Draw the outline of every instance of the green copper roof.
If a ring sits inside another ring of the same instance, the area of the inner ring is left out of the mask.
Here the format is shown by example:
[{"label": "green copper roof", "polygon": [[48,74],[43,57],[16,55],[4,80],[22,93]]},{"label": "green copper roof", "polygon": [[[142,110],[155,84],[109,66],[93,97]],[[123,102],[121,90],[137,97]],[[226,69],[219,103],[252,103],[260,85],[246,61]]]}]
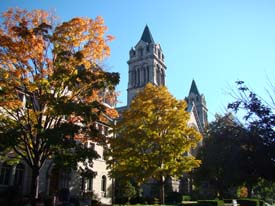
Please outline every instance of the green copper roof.
[{"label": "green copper roof", "polygon": [[150,43],[154,43],[154,41],[151,33],[148,26],[146,25],[143,32],[141,39],[142,40],[145,42]]},{"label": "green copper roof", "polygon": [[193,80],[191,86],[189,93],[189,95],[192,93],[196,95],[200,95],[198,89],[196,85],[195,80]]}]

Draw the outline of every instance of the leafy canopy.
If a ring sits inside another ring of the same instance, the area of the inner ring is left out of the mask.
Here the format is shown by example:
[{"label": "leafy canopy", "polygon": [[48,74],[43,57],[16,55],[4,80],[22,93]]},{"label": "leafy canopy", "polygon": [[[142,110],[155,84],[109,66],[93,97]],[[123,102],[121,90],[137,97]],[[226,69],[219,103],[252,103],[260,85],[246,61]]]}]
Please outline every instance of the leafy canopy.
[{"label": "leafy canopy", "polygon": [[[270,101],[263,99],[247,87],[243,81],[236,81],[238,90],[234,94],[235,101],[227,106],[227,107],[235,112],[244,111],[245,115],[243,117],[244,120],[251,137],[256,140],[254,150],[255,155],[251,159],[256,162],[257,173],[260,177],[274,181],[275,163],[275,121],[274,102],[272,92],[268,94],[270,95],[271,103],[267,103]],[[274,87],[273,90],[274,93]]]},{"label": "leafy canopy", "polygon": [[56,16],[42,10],[27,11],[20,9],[11,9],[3,13],[0,28],[0,149],[2,157],[22,159],[37,173],[46,159],[56,158],[60,164],[70,167],[77,167],[77,162],[87,160],[86,168],[91,170],[92,160],[99,156],[93,149],[84,147],[80,144],[88,140],[99,141],[103,138],[94,127],[96,121],[107,121],[107,116],[116,117],[116,111],[103,102],[113,103],[115,99],[114,89],[119,80],[119,74],[106,72],[98,66],[101,61],[110,54],[110,49],[107,44],[113,37],[104,35],[107,29],[102,18],[98,16],[95,20],[88,18],[75,18],[57,25]]},{"label": "leafy canopy", "polygon": [[[218,194],[222,197],[230,197],[229,192],[232,187],[243,185],[249,175],[252,175],[252,170],[248,171],[249,162],[247,160],[246,150],[251,146],[246,128],[237,121],[231,113],[222,116],[220,115],[216,115],[216,119],[209,124],[206,132],[203,146],[199,148],[198,155],[202,162],[201,166],[194,173],[195,181],[196,185],[200,185],[201,187],[205,184],[207,184],[209,188],[212,188],[212,195],[210,189],[206,189],[208,192],[197,191],[203,195],[210,195],[203,198],[214,198]],[[242,167],[244,166],[246,170]]]},{"label": "leafy canopy", "polygon": [[200,161],[195,159],[190,153],[191,148],[195,148],[197,144],[201,139],[200,133],[194,128],[188,126],[189,114],[186,110],[186,102],[181,100],[176,100],[168,91],[166,87],[156,87],[151,84],[147,84],[144,90],[139,92],[127,110],[122,115],[122,117],[115,128],[116,138],[110,140],[110,149],[108,152],[109,157],[108,162],[112,176],[118,176],[122,174],[126,177],[133,177],[139,182],[143,182],[151,178],[158,179],[169,176],[182,176],[183,172],[191,171],[191,169],[199,166]]}]

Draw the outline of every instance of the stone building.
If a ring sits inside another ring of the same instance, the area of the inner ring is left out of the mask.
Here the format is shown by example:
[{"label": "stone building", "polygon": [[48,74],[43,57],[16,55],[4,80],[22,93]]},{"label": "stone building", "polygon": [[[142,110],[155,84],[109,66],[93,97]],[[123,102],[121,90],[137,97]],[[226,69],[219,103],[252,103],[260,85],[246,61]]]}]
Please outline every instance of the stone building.
[{"label": "stone building", "polygon": [[[46,161],[41,170],[40,179],[40,193],[46,195],[52,195],[62,188],[68,188],[71,192],[72,195],[78,196],[84,193],[93,192],[102,203],[111,205],[113,192],[112,194],[113,181],[108,176],[108,172],[106,164],[103,158],[103,147],[93,142],[88,142],[84,145],[88,147],[93,147],[101,157],[100,159],[94,160],[93,170],[98,173],[94,178],[88,179],[82,178],[77,171],[57,169],[51,160]],[[166,72],[167,68],[164,60],[165,58],[160,45],[154,41],[148,26],[146,25],[141,37],[136,46],[130,49],[128,64],[129,65],[128,74],[127,105],[116,109],[120,112],[127,108],[137,93],[144,88],[147,83],[152,83],[153,85],[160,86],[165,85]],[[0,162],[0,192],[11,186],[16,186],[24,196],[30,194],[31,171],[27,164],[22,162],[14,166],[10,166],[4,162]],[[189,125],[195,127],[202,133],[207,123],[207,110],[205,98],[199,91],[194,80],[193,79],[188,96],[186,98],[188,105],[187,109],[190,114],[190,118]],[[189,188],[189,179],[182,183],[171,179],[174,191],[179,191],[183,187]],[[97,126],[103,134],[110,127],[106,124],[98,122]],[[150,185],[144,185],[145,193],[150,194]],[[80,162],[78,166],[82,166]]]},{"label": "stone building", "polygon": [[[128,77],[127,100],[127,105],[123,107],[117,108],[120,112],[129,106],[131,102],[137,93],[144,88],[147,83],[151,83],[157,86],[165,86],[166,84],[165,77],[166,79],[166,72],[167,68],[165,64],[165,57],[161,48],[160,44],[155,42],[151,33],[148,26],[146,25],[140,39],[136,45],[130,49],[129,53],[128,68]],[[185,99],[188,104],[188,108],[187,109],[190,113],[190,125],[196,126],[201,133],[203,130],[207,124],[207,111],[208,111],[204,95],[199,93],[195,80],[193,80],[191,84],[190,90],[188,95]]]},{"label": "stone building", "polygon": [[[88,140],[77,139],[78,143],[83,145],[84,147],[93,148],[98,153],[100,157],[94,160],[92,166],[88,166],[96,173],[96,176],[92,178],[82,177],[80,171],[82,167],[84,169],[83,162],[78,162],[78,170],[60,168],[55,165],[53,161],[49,159],[45,161],[40,170],[39,179],[39,192],[42,197],[49,197],[53,198],[58,196],[58,192],[62,189],[69,189],[71,197],[80,198],[85,196],[88,204],[90,204],[92,196],[105,205],[111,205],[113,193],[112,192],[113,180],[109,177],[106,163],[104,159],[104,147],[100,144],[88,139]],[[6,198],[4,195],[9,194],[24,196],[30,196],[31,190],[32,170],[23,159],[18,165],[10,165],[6,162],[0,160],[0,206],[2,201]],[[112,133],[107,132],[110,128],[109,124],[114,120],[105,115],[106,121],[96,121],[95,126],[99,131],[100,133],[108,138],[112,138]],[[18,96],[22,102],[23,107],[25,107],[29,98],[28,93],[24,93],[19,90],[17,90]],[[7,157],[12,160],[14,157],[13,153],[8,153]],[[106,103],[102,103],[107,107],[112,107]]]},{"label": "stone building", "polygon": [[[138,92],[143,89],[147,83],[150,83],[157,86],[165,86],[166,84],[165,77],[166,79],[166,72],[167,68],[165,64],[165,57],[162,50],[160,44],[155,42],[148,26],[146,25],[140,39],[136,45],[130,49],[129,53],[128,68],[128,77],[127,100],[127,105],[116,109],[121,113],[127,108],[128,108],[131,102]],[[205,128],[207,124],[207,111],[208,111],[204,95],[199,93],[195,80],[193,80],[191,84],[190,90],[188,95],[185,99],[188,105],[187,110],[190,114],[189,126],[195,127],[199,131],[203,133]],[[190,190],[190,184],[191,180],[186,176],[182,181],[175,180],[172,178],[170,179],[173,190],[179,192],[183,191],[188,193]],[[144,194],[149,196],[152,192],[151,185],[155,183],[152,182],[143,185]],[[191,151],[195,153],[197,151]]]}]

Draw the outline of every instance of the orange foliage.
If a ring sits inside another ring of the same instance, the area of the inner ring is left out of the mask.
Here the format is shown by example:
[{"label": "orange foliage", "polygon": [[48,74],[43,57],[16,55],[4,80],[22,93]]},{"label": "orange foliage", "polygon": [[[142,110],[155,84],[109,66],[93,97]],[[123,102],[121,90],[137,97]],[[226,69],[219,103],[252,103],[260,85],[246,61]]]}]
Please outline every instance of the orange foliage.
[{"label": "orange foliage", "polygon": [[240,188],[239,195],[239,197],[242,198],[247,198],[248,196],[248,191],[247,187],[243,186]]},{"label": "orange foliage", "polygon": [[[0,79],[4,79],[0,83],[0,87],[5,89],[6,93],[12,93],[16,87],[24,87],[27,91],[32,92],[44,89],[55,92],[54,87],[60,87],[57,91],[65,91],[68,85],[65,81],[71,81],[72,76],[77,75],[76,70],[77,66],[83,66],[87,69],[91,69],[92,74],[97,75],[98,71],[92,69],[96,64],[99,61],[110,54],[110,49],[107,43],[115,38],[111,35],[103,36],[107,29],[102,17],[98,17],[94,20],[89,18],[81,18],[77,17],[54,28],[51,27],[54,25],[55,16],[42,10],[34,10],[30,12],[26,10],[17,8],[12,10],[12,8],[2,14],[3,20],[3,25],[0,29],[0,62],[1,66]],[[80,93],[80,89],[72,92],[71,90],[70,94],[74,99],[78,95],[77,99],[88,102],[97,101],[102,101],[99,92],[95,90],[90,94],[86,94]],[[66,60],[60,58],[60,54],[67,52]],[[11,106],[12,102],[3,100],[2,105],[6,104]],[[75,81],[80,84],[83,80],[78,76]],[[102,81],[102,76],[93,81]],[[50,78],[54,75],[59,77]]]},{"label": "orange foliage", "polygon": [[[98,63],[110,54],[110,47],[106,44],[114,38],[109,35],[105,37],[106,28],[102,17],[98,17],[94,20],[87,18],[75,18],[56,26],[56,17],[50,13],[40,10],[29,11],[22,9],[10,9],[2,14],[2,20],[0,24],[0,128],[0,138],[12,138],[12,141],[5,141],[7,150],[11,150],[26,161],[29,166],[37,171],[45,160],[60,152],[58,148],[63,148],[71,153],[71,145],[62,144],[64,137],[71,138],[74,133],[74,138],[85,142],[91,126],[97,121],[101,120],[98,115],[103,118],[107,116],[116,117],[116,110],[107,108],[105,113],[106,106],[101,92],[106,90],[110,91],[108,99],[115,99],[114,87],[118,83],[119,77],[117,73],[108,73],[97,67]],[[83,159],[87,158],[91,161],[96,156],[87,156],[80,152]],[[38,198],[38,190],[34,186],[33,197]],[[73,123],[80,127],[71,127],[65,123]],[[49,136],[54,137],[55,146],[50,139]],[[13,136],[8,131],[17,131]],[[31,184],[36,185],[37,181]]]},{"label": "orange foliage", "polygon": [[117,110],[113,108],[106,108],[106,112],[107,116],[111,117],[112,118],[118,118],[119,115],[118,114]]}]

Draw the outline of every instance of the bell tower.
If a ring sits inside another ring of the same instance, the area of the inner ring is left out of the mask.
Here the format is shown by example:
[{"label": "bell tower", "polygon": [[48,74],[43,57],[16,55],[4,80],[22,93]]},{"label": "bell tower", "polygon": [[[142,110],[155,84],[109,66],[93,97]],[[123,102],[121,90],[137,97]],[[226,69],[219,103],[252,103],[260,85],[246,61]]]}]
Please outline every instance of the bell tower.
[{"label": "bell tower", "polygon": [[203,131],[207,125],[208,123],[208,117],[207,115],[208,111],[205,98],[203,94],[200,94],[196,84],[195,80],[193,80],[191,86],[188,97],[186,99],[187,103],[195,106],[196,111],[196,115],[195,115],[200,131]]},{"label": "bell tower", "polygon": [[151,33],[148,26],[146,25],[142,34],[141,38],[134,48],[129,51],[129,59],[127,63],[129,68],[128,73],[128,78],[127,101],[127,106],[129,106],[131,102],[137,93],[144,88],[147,83],[151,83],[155,85],[160,86],[165,85],[165,77],[166,67],[164,63],[164,56],[161,49],[160,44],[155,43]]}]

